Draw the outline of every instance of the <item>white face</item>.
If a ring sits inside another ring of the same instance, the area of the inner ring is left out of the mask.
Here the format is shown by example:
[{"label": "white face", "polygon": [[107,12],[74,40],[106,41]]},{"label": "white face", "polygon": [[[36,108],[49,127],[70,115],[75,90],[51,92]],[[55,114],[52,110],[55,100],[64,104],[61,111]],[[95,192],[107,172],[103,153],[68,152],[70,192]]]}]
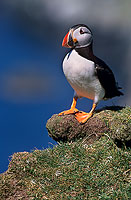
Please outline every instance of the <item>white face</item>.
[{"label": "white face", "polygon": [[76,29],[77,30],[72,31],[72,35],[73,39],[76,38],[78,42],[76,43],[75,48],[79,48],[89,46],[91,44],[92,40],[92,34],[90,30],[88,28],[84,27],[80,27]]}]

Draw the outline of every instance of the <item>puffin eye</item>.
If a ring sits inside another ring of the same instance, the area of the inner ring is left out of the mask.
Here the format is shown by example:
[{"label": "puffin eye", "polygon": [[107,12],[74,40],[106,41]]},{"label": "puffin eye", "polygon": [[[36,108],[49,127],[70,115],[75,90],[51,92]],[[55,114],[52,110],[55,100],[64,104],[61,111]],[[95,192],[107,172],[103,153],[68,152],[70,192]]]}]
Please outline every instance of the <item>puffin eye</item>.
[{"label": "puffin eye", "polygon": [[84,34],[84,31],[81,27],[80,32],[80,34]]}]

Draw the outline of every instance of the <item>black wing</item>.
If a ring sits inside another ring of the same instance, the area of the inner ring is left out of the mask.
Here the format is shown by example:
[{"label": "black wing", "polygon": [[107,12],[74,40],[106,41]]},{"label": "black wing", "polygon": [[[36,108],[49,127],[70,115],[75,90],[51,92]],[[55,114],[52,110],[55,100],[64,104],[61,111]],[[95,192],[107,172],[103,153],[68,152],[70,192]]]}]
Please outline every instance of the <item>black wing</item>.
[{"label": "black wing", "polygon": [[105,97],[103,98],[111,98],[117,96],[123,95],[123,93],[119,91],[120,88],[118,87],[116,82],[115,79],[114,75],[111,69],[107,66],[105,62],[100,59],[96,57],[94,57],[94,60],[96,68],[96,75],[97,75],[99,80],[101,84],[105,90]]}]

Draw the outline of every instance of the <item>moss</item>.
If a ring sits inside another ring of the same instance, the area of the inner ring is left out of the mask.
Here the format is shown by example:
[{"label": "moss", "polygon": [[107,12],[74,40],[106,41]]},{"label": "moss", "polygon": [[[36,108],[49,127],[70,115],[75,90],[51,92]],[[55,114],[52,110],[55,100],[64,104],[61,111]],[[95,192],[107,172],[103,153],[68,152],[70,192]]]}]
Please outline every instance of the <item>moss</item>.
[{"label": "moss", "polygon": [[96,112],[93,117],[89,119],[86,123],[81,125],[75,118],[74,115],[67,115],[63,116],[53,115],[47,122],[46,126],[48,130],[49,136],[53,138],[54,140],[59,141],[73,141],[77,139],[82,138],[85,140],[86,137],[88,142],[91,138],[92,139],[92,143],[96,139],[100,137],[102,133],[108,132],[109,136],[120,146],[124,145],[128,146],[130,145],[131,137],[131,107],[124,107],[126,108],[120,107],[107,107],[102,110],[96,111]]},{"label": "moss", "polygon": [[93,141],[100,137],[102,133],[106,132],[108,129],[103,121],[95,115],[84,124],[80,124],[75,118],[74,115],[71,115],[59,116],[55,114],[47,121],[46,127],[48,131],[49,136],[53,138],[54,140],[59,141],[65,141],[63,142],[71,141],[75,141],[76,139],[88,137],[88,142],[92,140]]},{"label": "moss", "polygon": [[130,146],[131,138],[131,107],[127,106],[128,107],[119,107],[119,109],[118,110],[112,109],[115,107],[108,107],[104,110],[99,113],[98,115],[106,124],[109,129],[110,129],[109,134],[112,139],[119,145],[117,146],[127,145],[125,146]]}]

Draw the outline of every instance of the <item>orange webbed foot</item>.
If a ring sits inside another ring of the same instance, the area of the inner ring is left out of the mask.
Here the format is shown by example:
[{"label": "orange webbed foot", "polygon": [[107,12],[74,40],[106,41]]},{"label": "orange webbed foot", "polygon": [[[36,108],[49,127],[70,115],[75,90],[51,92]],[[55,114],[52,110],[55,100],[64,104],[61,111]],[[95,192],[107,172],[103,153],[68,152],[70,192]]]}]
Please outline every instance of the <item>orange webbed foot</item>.
[{"label": "orange webbed foot", "polygon": [[79,112],[79,110],[75,108],[71,109],[70,109],[62,112],[58,114],[58,116],[71,114],[75,114],[75,113]]},{"label": "orange webbed foot", "polygon": [[90,118],[92,117],[93,113],[92,112],[88,113],[80,111],[81,112],[75,113],[75,117],[79,123],[83,124],[84,123]]}]

